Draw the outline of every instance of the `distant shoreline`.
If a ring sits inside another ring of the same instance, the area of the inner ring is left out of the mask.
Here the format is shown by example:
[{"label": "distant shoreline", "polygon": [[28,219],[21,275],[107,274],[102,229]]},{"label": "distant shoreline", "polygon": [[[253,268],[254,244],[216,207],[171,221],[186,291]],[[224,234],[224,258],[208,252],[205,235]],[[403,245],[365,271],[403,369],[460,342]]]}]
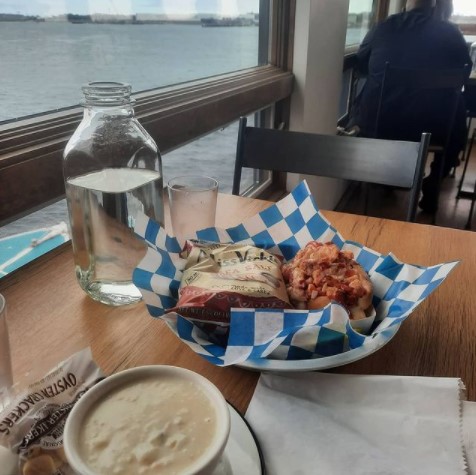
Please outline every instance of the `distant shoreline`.
[{"label": "distant shoreline", "polygon": [[[96,20],[72,19],[50,19],[41,17],[39,18],[21,18],[15,19],[3,18],[1,13],[0,15],[0,22],[9,23],[52,23],[56,24],[60,23],[79,24],[85,24],[102,25],[106,24],[115,25],[194,25],[200,25],[208,27],[243,27],[258,26],[258,23],[247,22],[239,23],[233,23],[226,21],[217,20],[213,22],[207,23],[203,21],[208,19],[190,20],[122,20],[118,19],[104,20],[94,19]],[[348,28],[361,28],[362,25],[348,23]]]},{"label": "distant shoreline", "polygon": [[[115,21],[101,20],[90,21],[76,20],[56,20],[34,19],[9,20],[0,18],[0,22],[9,23],[58,23],[81,24],[94,24],[101,25],[105,24],[120,25],[168,25],[172,24],[181,25],[204,25],[200,20],[139,20],[135,21],[127,20],[119,20]],[[254,26],[250,22],[249,24],[233,25],[216,25],[219,26]]]},{"label": "distant shoreline", "polygon": [[[59,23],[82,24],[94,24],[101,25],[105,24],[122,25],[153,25],[151,24],[162,25],[174,24],[181,25],[203,25],[202,20],[80,20],[82,19],[74,20],[63,19],[59,20],[51,20],[43,18],[19,19],[6,19],[0,17],[0,22],[11,23]],[[224,24],[215,26],[253,26],[252,22],[245,24],[235,24],[231,25]]]},{"label": "distant shoreline", "polygon": [[168,24],[191,25],[200,25],[200,20],[134,20],[119,20],[115,21],[101,20],[90,21],[74,20],[65,20],[63,21],[53,21],[56,23],[88,24],[105,24],[128,25],[137,25],[160,24]]},{"label": "distant shoreline", "polygon": [[249,26],[258,19],[258,14],[252,13],[231,18],[221,18],[213,14],[198,14],[194,16],[178,16],[168,17],[164,15],[158,15],[143,13],[139,13],[131,15],[111,15],[98,13],[90,15],[84,15],[68,13],[54,16],[42,17],[43,16],[0,13],[0,22],[30,22],[86,24],[113,24],[128,25],[159,24],[202,25],[215,22],[220,23],[224,26]]},{"label": "distant shoreline", "polygon": [[84,24],[139,24],[182,24],[201,25],[201,19],[193,20],[146,20],[124,19],[96,19],[74,18],[61,18],[27,17],[23,17],[19,18],[15,16],[12,18],[6,17],[2,14],[0,14],[0,22],[15,22],[24,23],[28,22],[37,23],[39,22],[44,23],[61,23]]}]

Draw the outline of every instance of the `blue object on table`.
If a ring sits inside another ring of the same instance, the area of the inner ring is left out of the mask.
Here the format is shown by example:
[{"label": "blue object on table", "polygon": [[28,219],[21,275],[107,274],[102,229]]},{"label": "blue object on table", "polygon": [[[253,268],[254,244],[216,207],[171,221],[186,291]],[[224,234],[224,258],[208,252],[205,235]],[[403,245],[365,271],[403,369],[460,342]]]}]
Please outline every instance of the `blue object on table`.
[{"label": "blue object on table", "polygon": [[10,236],[0,239],[0,278],[8,274],[48,252],[52,250],[68,240],[69,236],[65,223],[61,223],[49,228],[39,229]]}]

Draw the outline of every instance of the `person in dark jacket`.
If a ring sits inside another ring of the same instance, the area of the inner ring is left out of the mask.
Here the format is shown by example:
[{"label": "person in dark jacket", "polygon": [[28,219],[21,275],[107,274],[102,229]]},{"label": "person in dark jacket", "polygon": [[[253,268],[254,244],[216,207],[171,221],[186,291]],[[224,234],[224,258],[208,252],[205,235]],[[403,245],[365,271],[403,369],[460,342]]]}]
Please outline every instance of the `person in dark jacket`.
[{"label": "person in dark jacket", "polygon": [[[434,70],[436,75],[438,70],[462,68],[468,64],[468,75],[471,63],[469,51],[464,38],[458,28],[435,13],[435,0],[407,0],[406,9],[403,13],[393,15],[375,27],[367,34],[358,51],[357,58],[359,72],[367,77],[364,87],[355,102],[348,127],[358,126],[361,136],[398,140],[420,141],[422,132],[430,132],[434,143],[445,143],[448,119],[454,95],[444,91],[427,90],[411,91],[401,88],[389,89],[382,102],[380,119],[377,134],[376,119],[384,69],[387,62],[393,67],[401,68]],[[458,156],[466,142],[466,130],[464,101],[461,95],[449,146],[443,169],[443,176],[447,175],[452,167],[459,163]],[[423,197],[420,203],[421,208],[430,212],[436,211],[437,201],[438,168],[442,160],[442,156],[435,156],[430,175],[425,178],[423,186]]]}]

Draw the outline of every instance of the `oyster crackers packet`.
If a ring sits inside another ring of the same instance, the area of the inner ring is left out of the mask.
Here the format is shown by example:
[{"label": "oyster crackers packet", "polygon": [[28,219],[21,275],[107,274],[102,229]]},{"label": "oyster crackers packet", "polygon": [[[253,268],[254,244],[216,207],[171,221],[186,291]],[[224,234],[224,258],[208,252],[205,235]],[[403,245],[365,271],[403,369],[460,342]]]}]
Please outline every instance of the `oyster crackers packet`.
[{"label": "oyster crackers packet", "polygon": [[51,370],[40,380],[33,383],[13,397],[11,401],[0,413],[0,445],[10,449],[13,453],[18,455],[18,474],[25,475],[75,475],[73,471],[67,462],[63,447],[63,431],[66,419],[78,399],[91,387],[104,377],[98,366],[94,363],[90,349],[86,348],[74,354]]},{"label": "oyster crackers packet", "polygon": [[349,320],[347,312],[339,303],[332,303],[321,310],[290,310],[234,308],[231,312],[229,337],[225,348],[210,341],[205,333],[193,322],[176,313],[164,313],[175,306],[185,263],[179,254],[181,250],[176,239],[167,235],[164,229],[145,215],[137,216],[135,230],[148,244],[148,251],[133,273],[133,281],[140,290],[151,316],[164,319],[173,332],[196,352],[216,365],[230,365],[263,358],[287,360],[310,359],[335,355],[369,344],[378,334],[390,340],[397,325],[407,318],[420,303],[441,284],[458,262],[451,262],[425,267],[403,263],[391,254],[384,255],[355,242],[345,240],[319,211],[307,184],[304,180],[285,198],[237,226],[228,229],[208,228],[196,232],[196,239],[211,242],[250,244],[289,260],[310,241],[332,242],[343,250],[353,251],[355,260],[368,272],[374,288],[373,303],[376,314],[371,328],[359,328],[357,321]]}]

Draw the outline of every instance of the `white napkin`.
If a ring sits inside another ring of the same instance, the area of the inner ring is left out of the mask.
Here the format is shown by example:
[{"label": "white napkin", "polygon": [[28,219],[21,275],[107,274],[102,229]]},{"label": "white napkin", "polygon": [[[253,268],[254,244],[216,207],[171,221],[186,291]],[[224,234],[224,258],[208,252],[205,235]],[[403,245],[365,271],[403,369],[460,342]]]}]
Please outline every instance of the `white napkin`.
[{"label": "white napkin", "polygon": [[267,469],[273,475],[345,474],[400,475],[447,475],[467,473],[462,442],[462,411],[460,399],[462,386],[460,379],[414,377],[347,375],[320,373],[301,373],[290,375],[262,374],[246,415],[262,446]]},{"label": "white napkin", "polygon": [[471,474],[476,474],[476,402],[463,401],[463,440],[468,466],[468,472]]}]

